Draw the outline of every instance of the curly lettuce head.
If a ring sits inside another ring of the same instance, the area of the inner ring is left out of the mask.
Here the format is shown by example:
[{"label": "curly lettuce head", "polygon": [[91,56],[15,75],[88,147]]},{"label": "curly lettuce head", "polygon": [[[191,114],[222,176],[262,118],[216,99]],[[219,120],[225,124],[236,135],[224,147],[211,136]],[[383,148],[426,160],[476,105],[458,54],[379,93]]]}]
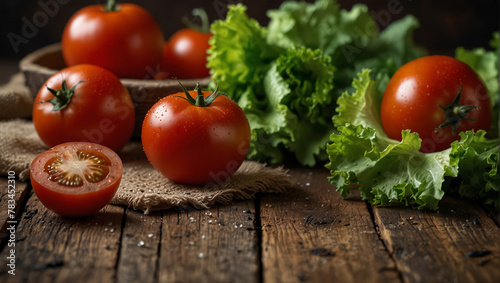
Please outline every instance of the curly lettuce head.
[{"label": "curly lettuce head", "polygon": [[[280,163],[289,155],[303,165],[312,166],[325,160],[325,149],[329,134],[334,130],[330,119],[335,113],[337,98],[347,89],[352,78],[364,67],[371,67],[375,77],[387,80],[400,65],[422,54],[422,50],[412,43],[411,33],[419,25],[415,18],[407,17],[392,24],[380,33],[375,27],[374,20],[365,5],[354,5],[350,11],[344,10],[333,0],[318,0],[313,3],[286,1],[278,9],[268,11],[269,25],[265,28],[246,14],[246,8],[243,4],[229,5],[226,19],[217,21],[211,27],[213,35],[210,41],[208,66],[211,70],[212,84],[218,84],[219,88],[242,107],[252,127],[252,142],[249,158],[272,163]],[[384,85],[380,79],[379,87]]]}]

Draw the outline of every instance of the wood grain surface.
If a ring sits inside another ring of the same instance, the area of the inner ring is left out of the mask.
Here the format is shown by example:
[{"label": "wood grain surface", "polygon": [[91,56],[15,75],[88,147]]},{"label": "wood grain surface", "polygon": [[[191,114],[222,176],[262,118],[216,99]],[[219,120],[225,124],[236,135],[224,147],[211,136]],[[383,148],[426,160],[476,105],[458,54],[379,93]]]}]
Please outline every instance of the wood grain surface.
[{"label": "wood grain surface", "polygon": [[[344,200],[327,181],[328,171],[323,168],[310,169],[296,168],[290,170],[293,185],[286,193],[262,195],[253,200],[237,201],[229,205],[217,205],[208,210],[180,207],[146,215],[126,207],[109,205],[90,217],[70,219],[57,216],[42,205],[27,183],[16,181],[14,247],[8,247],[10,237],[8,210],[8,178],[0,178],[2,192],[0,202],[1,239],[0,246],[0,282],[276,282],[498,282],[500,278],[500,230],[496,211],[466,201],[448,197],[441,202],[439,212],[419,211],[401,207],[373,207],[365,202],[355,192]],[[13,248],[15,255],[15,275],[9,274],[9,257]]]}]

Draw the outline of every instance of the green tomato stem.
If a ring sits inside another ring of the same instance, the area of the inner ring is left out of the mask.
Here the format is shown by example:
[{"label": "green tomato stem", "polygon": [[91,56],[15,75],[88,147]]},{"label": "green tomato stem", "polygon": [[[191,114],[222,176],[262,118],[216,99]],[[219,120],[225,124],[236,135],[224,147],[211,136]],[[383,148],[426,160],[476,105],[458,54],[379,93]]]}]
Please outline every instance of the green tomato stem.
[{"label": "green tomato stem", "polygon": [[106,10],[104,11],[109,12],[114,12],[118,11],[118,6],[117,8],[118,4],[117,5],[116,0],[108,0],[106,6]]},{"label": "green tomato stem", "polygon": [[198,16],[201,20],[201,25],[196,24],[192,22],[189,18],[185,17],[182,18],[182,21],[187,27],[200,32],[203,33],[209,33],[210,31],[210,25],[207,13],[206,12],[203,8],[195,8],[197,9],[193,9],[192,14],[194,16]]},{"label": "green tomato stem", "polygon": [[218,85],[216,89],[216,90],[209,95],[205,98],[199,83],[198,82],[194,90],[198,93],[197,94],[196,99],[192,97],[186,88],[179,82],[180,85],[182,89],[186,96],[187,97],[180,96],[176,96],[178,97],[186,100],[191,104],[194,106],[203,107],[209,106],[211,103],[221,95],[227,96],[226,95],[219,92],[218,91]]},{"label": "green tomato stem", "polygon": [[462,120],[476,120],[466,116],[473,110],[477,110],[480,108],[475,105],[461,105],[460,102],[462,91],[462,85],[460,90],[456,97],[455,97],[453,101],[446,106],[438,105],[443,109],[445,113],[445,122],[438,126],[436,130],[446,127],[451,126],[452,130],[452,135],[455,136],[458,126],[459,122]]},{"label": "green tomato stem", "polygon": [[53,107],[52,111],[58,111],[63,109],[67,107],[70,103],[71,99],[75,92],[75,88],[81,83],[85,81],[81,81],[76,84],[70,88],[68,88],[66,81],[67,80],[63,80],[61,89],[52,89],[48,87],[47,86],[47,90],[55,97],[49,100],[39,102],[42,103],[50,103],[54,106]]},{"label": "green tomato stem", "polygon": [[201,107],[202,107],[206,106],[205,99],[200,87],[198,83],[196,87],[197,91],[196,104],[194,105]]}]

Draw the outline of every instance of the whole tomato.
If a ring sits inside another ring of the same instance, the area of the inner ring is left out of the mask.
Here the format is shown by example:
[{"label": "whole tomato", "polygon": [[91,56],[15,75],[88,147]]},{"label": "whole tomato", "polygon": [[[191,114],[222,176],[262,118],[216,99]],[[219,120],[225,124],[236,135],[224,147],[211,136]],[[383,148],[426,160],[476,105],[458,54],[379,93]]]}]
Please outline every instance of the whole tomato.
[{"label": "whole tomato", "polygon": [[160,27],[151,15],[143,8],[134,4],[116,4],[114,0],[109,0],[107,5],[96,4],[85,7],[74,14],[67,23],[62,35],[62,51],[65,63],[69,66],[80,64],[93,64],[106,68],[121,78],[152,79],[162,60],[164,39]]},{"label": "whole tomato", "polygon": [[172,35],[164,45],[164,52],[160,70],[156,76],[156,79],[188,79],[208,77],[210,75],[207,66],[207,50],[210,48],[209,41],[212,35],[209,30],[208,19],[204,10],[200,9],[194,9],[193,14],[201,17],[202,22],[202,26],[198,27],[186,20],[185,21],[189,28],[180,29]]},{"label": "whole tomato", "polygon": [[94,65],[83,64],[65,68],[50,77],[38,93],[34,101],[32,118],[36,131],[44,143],[50,147],[66,142],[85,141],[102,144],[118,152],[125,145],[132,135],[135,123],[135,112],[132,98],[117,76],[105,69]]},{"label": "whole tomato", "polygon": [[58,145],[38,155],[32,162],[30,168],[30,177],[33,190],[41,202],[49,209],[62,216],[69,217],[82,217],[90,215],[98,211],[106,205],[115,194],[121,181],[123,168],[122,161],[114,151],[104,146],[86,142],[70,142]]},{"label": "whole tomato", "polygon": [[466,64],[456,59],[446,56],[434,55],[416,59],[402,66],[391,79],[384,93],[381,106],[381,120],[384,129],[389,138],[401,140],[401,131],[409,129],[413,132],[417,132],[422,140],[421,152],[436,152],[449,148],[451,143],[459,138],[458,132],[470,130],[489,129],[492,118],[492,112],[491,99],[484,84],[477,74]]},{"label": "whole tomato", "polygon": [[206,67],[207,63],[207,51],[209,47],[209,40],[212,34],[200,32],[189,28],[185,28],[178,31],[164,44],[164,54],[159,73],[156,79],[164,79],[168,78],[185,79],[209,77],[209,69]]},{"label": "whole tomato", "polygon": [[[225,95],[220,95],[217,91],[213,93],[203,91],[198,87],[193,91],[186,91],[167,96],[158,101],[147,113],[143,123],[142,132],[142,142],[143,148],[150,163],[167,178],[174,182],[191,185],[199,185],[222,182],[237,171],[247,155],[250,142],[250,128],[249,123],[242,109],[233,101]],[[197,98],[191,98],[193,94]]]}]

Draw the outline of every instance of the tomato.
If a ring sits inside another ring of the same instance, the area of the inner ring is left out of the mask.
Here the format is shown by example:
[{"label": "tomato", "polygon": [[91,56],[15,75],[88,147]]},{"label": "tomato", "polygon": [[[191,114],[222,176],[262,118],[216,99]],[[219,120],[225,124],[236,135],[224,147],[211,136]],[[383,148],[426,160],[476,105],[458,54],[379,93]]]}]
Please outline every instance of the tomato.
[{"label": "tomato", "polygon": [[459,138],[458,132],[470,130],[488,130],[492,119],[492,107],[490,97],[484,84],[477,74],[466,64],[451,57],[436,55],[416,59],[402,66],[391,79],[384,93],[381,106],[381,120],[384,129],[389,138],[401,140],[401,131],[409,129],[413,132],[417,132],[422,140],[421,152],[436,152],[449,148],[451,143]]},{"label": "tomato", "polygon": [[162,31],[152,16],[143,8],[134,4],[115,4],[115,1],[109,1],[107,6],[98,4],[85,7],[74,14],[65,26],[62,37],[62,51],[65,63],[69,66],[80,64],[93,64],[106,68],[121,78],[152,79],[162,60],[164,39]]},{"label": "tomato", "polygon": [[[247,155],[250,142],[250,127],[247,119],[241,108],[227,96],[200,90],[199,86],[193,91],[187,91],[167,96],[158,101],[147,113],[144,120],[142,130],[142,143],[144,151],[150,163],[167,178],[174,182],[191,185],[199,185],[222,182],[234,173],[239,167]],[[196,100],[190,96],[196,94]]]},{"label": "tomato", "polygon": [[30,169],[30,178],[34,193],[45,206],[57,214],[67,217],[82,217],[90,215],[102,209],[114,196],[120,184],[123,168],[121,159],[114,151],[104,146],[92,143],[82,142],[71,142],[58,145],[40,154],[32,161]]},{"label": "tomato", "polygon": [[164,46],[164,52],[163,59],[161,64],[160,71],[157,75],[156,79],[165,79],[169,78],[182,79],[187,79],[209,77],[209,69],[206,67],[207,63],[207,51],[209,47],[209,40],[212,34],[200,32],[190,28],[186,28],[178,31],[171,36]]},{"label": "tomato", "polygon": [[193,9],[193,15],[201,18],[201,26],[196,25],[185,18],[183,20],[188,27],[177,31],[171,36],[165,44],[163,58],[160,68],[160,72],[157,73],[155,79],[188,79],[208,77],[210,75],[207,66],[207,50],[210,48],[209,41],[212,35],[210,32],[208,17],[206,13],[203,9]]},{"label": "tomato", "polygon": [[34,102],[32,119],[36,130],[41,139],[49,148],[61,143],[75,141],[87,141],[102,144],[118,152],[129,140],[133,132],[135,121],[135,112],[132,99],[128,91],[114,74],[107,70],[97,66],[89,65],[78,65],[63,69],[49,78],[37,95]]}]

